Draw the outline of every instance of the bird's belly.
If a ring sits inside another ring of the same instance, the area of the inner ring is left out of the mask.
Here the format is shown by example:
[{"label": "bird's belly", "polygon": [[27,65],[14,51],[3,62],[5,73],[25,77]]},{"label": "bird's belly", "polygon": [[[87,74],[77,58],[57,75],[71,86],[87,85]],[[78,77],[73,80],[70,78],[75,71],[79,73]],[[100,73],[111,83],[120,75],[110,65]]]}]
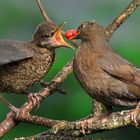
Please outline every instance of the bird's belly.
[{"label": "bird's belly", "polygon": [[134,106],[138,102],[136,97],[129,93],[127,85],[123,82],[114,78],[107,74],[103,72],[98,71],[98,74],[97,74],[95,69],[94,73],[92,69],[92,73],[89,71],[85,73],[85,72],[78,70],[78,73],[75,73],[77,78],[81,85],[91,97],[100,102],[101,102],[106,105],[123,106]]},{"label": "bird's belly", "polygon": [[8,92],[19,93],[23,92],[24,91],[33,84],[41,79],[49,70],[53,62],[53,58],[50,56],[46,56],[46,58],[40,59],[35,59],[37,58],[25,60],[15,63],[17,64],[12,64],[5,66],[2,68],[0,68],[0,89],[4,89],[2,91]]}]

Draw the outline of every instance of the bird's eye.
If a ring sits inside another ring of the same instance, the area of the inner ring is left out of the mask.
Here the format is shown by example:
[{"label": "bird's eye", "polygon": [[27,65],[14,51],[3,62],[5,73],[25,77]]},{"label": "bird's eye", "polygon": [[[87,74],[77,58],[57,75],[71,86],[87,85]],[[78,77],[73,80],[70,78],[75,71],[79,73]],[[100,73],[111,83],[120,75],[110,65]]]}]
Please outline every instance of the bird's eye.
[{"label": "bird's eye", "polygon": [[96,23],[92,22],[91,21],[90,25],[94,25]]},{"label": "bird's eye", "polygon": [[81,23],[80,28],[82,28],[86,25],[84,24],[82,24]]},{"label": "bird's eye", "polygon": [[44,35],[45,38],[49,38],[49,35],[47,34]]}]

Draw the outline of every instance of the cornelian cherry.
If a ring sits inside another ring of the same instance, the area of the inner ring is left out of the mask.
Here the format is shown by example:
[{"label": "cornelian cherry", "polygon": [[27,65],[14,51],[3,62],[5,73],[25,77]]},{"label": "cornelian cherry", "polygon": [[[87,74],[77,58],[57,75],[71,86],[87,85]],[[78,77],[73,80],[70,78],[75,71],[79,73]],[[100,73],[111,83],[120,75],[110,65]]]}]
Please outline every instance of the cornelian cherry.
[{"label": "cornelian cherry", "polygon": [[78,34],[79,33],[75,30],[67,30],[69,31],[65,32],[65,35],[66,39],[70,40],[77,36]]}]

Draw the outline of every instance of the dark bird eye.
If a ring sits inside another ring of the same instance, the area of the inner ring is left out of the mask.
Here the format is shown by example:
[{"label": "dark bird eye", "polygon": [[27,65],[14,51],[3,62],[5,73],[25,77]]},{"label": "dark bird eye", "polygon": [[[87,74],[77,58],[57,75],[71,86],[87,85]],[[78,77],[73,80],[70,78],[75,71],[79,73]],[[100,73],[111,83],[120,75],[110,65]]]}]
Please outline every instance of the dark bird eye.
[{"label": "dark bird eye", "polygon": [[83,28],[84,26],[84,24],[81,24],[80,28]]},{"label": "dark bird eye", "polygon": [[44,35],[45,38],[49,38],[49,35],[47,34]]}]

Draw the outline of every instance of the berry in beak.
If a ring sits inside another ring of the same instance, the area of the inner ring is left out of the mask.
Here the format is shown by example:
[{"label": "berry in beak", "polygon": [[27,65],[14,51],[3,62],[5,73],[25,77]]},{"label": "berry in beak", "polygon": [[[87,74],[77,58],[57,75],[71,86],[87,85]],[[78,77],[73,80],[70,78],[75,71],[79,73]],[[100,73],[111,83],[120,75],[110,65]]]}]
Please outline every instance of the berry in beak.
[{"label": "berry in beak", "polygon": [[75,30],[68,30],[65,34],[66,39],[71,40],[75,38],[79,35],[79,34],[80,33]]}]

